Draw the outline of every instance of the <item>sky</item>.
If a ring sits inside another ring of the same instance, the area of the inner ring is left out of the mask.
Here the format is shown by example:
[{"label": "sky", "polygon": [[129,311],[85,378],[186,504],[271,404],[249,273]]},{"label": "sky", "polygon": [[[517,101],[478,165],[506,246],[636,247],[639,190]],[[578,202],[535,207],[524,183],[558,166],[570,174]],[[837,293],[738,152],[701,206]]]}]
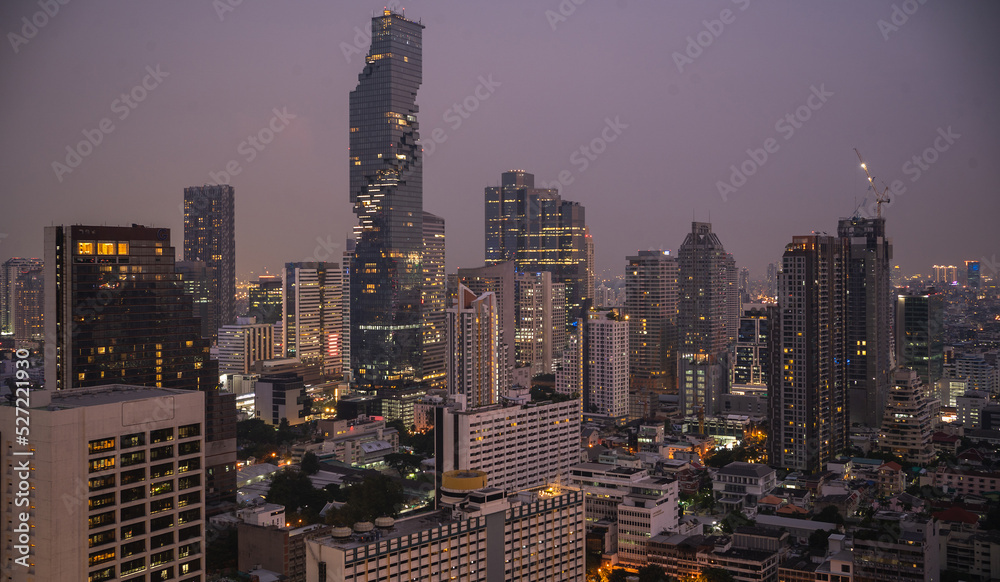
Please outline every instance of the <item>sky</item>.
[{"label": "sky", "polygon": [[[898,264],[905,273],[928,272],[931,265],[977,259],[996,274],[1000,252],[1000,123],[997,113],[1000,2],[844,0],[835,2],[604,0],[411,1],[400,4],[407,17],[424,23],[423,84],[417,97],[424,149],[424,209],[446,218],[447,271],[483,263],[483,188],[498,184],[503,170],[522,169],[536,174],[536,185],[559,188],[564,198],[583,203],[595,244],[598,275],[613,276],[624,272],[625,257],[639,249],[677,249],[694,220],[708,221],[741,267],[762,278],[768,262],[776,262],[793,235],[835,231],[838,218],[876,209],[854,149],[860,150],[880,189],[888,186],[890,202],[882,207]],[[237,276],[275,272],[285,261],[338,260],[355,220],[348,198],[348,96],[363,69],[371,18],[386,2],[310,0],[173,0],[169,2],[6,0],[0,6],[0,185],[0,258],[43,255],[43,227],[52,224],[141,224],[171,228],[173,245],[181,250],[183,187],[227,180],[236,188]]]}]

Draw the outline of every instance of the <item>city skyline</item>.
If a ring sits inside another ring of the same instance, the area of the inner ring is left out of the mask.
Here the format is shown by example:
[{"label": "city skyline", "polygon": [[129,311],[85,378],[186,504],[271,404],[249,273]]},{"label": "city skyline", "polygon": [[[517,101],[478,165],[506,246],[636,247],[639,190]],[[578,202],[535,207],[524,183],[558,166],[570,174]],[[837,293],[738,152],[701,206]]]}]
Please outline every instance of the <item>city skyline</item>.
[{"label": "city skyline", "polygon": [[[449,223],[447,270],[482,265],[481,205],[473,202],[484,187],[497,185],[497,173],[520,167],[534,170],[538,184],[586,206],[596,246],[597,273],[621,273],[627,256],[639,249],[677,248],[691,218],[710,222],[725,239],[739,245],[734,259],[759,279],[790,236],[809,230],[832,232],[839,218],[850,216],[866,193],[866,181],[851,148],[858,146],[876,177],[898,193],[884,212],[902,271],[915,273],[973,258],[995,269],[996,236],[988,227],[998,199],[986,195],[998,172],[986,162],[996,151],[995,122],[981,96],[994,93],[998,80],[988,73],[986,23],[995,7],[922,6],[897,26],[890,2],[780,9],[740,1],[717,6],[651,7],[638,2],[578,5],[564,16],[557,4],[476,7],[476,17],[496,22],[471,43],[463,20],[473,7],[405,6],[408,16],[433,29],[420,97],[426,185],[425,207]],[[0,226],[0,243],[8,256],[41,256],[41,227],[47,224],[145,224],[181,231],[181,190],[229,174],[240,199],[237,219],[238,277],[278,268],[289,260],[335,260],[352,225],[346,190],[347,95],[354,83],[369,41],[362,32],[383,4],[348,9],[303,5],[302,9],[222,4],[231,10],[189,4],[144,8],[113,4],[78,13],[66,6],[32,37],[0,54],[10,80],[0,121],[10,135],[33,135],[28,144],[8,144],[4,150],[11,206]],[[626,30],[656,26],[657,75],[644,75],[626,57],[637,49]],[[0,9],[14,36],[38,6],[19,1]],[[73,90],[74,108],[52,109],[52,97]],[[510,49],[493,29],[516,29],[520,47]],[[292,26],[309,51],[281,42]],[[249,235],[260,231],[295,232],[279,241]],[[667,113],[647,123],[635,113],[665,109]],[[76,167],[67,166],[67,146],[83,154]],[[946,195],[949,207],[977,209],[967,213],[940,212]],[[526,101],[540,85],[552,98]],[[605,81],[594,84],[582,61]],[[118,96],[135,93],[134,109]],[[539,66],[523,67],[529,53]],[[789,28],[790,35],[759,34]]]}]

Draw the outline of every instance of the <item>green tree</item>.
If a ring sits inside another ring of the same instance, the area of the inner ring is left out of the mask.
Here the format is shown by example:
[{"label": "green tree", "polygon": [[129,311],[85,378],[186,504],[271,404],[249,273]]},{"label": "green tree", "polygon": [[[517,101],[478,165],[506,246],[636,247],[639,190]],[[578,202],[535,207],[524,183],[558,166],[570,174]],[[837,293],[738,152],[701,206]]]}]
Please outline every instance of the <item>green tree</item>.
[{"label": "green tree", "polygon": [[830,505],[827,506],[813,517],[812,521],[831,523],[841,525],[844,523],[844,519],[838,510],[835,506]]},{"label": "green tree", "polygon": [[639,582],[667,582],[667,577],[662,568],[654,564],[649,564],[638,569],[638,574]]},{"label": "green tree", "polygon": [[420,466],[421,459],[413,454],[401,453],[389,453],[384,458],[386,464],[398,473],[400,477],[405,477],[408,472]]},{"label": "green tree", "polygon": [[308,476],[304,472],[294,469],[286,469],[273,477],[266,498],[267,502],[279,504],[284,506],[287,514],[300,514],[311,522],[318,520],[319,513],[327,502],[327,493],[315,489]]},{"label": "green tree", "polygon": [[629,575],[629,573],[627,570],[616,568],[610,574],[608,578],[608,582],[626,582]]},{"label": "green tree", "polygon": [[702,575],[709,582],[733,582],[734,580],[733,576],[728,570],[716,568],[710,568],[703,570]]},{"label": "green tree", "polygon": [[304,454],[301,463],[301,470],[307,475],[315,475],[320,469],[320,463],[317,456],[313,452],[309,451]]}]

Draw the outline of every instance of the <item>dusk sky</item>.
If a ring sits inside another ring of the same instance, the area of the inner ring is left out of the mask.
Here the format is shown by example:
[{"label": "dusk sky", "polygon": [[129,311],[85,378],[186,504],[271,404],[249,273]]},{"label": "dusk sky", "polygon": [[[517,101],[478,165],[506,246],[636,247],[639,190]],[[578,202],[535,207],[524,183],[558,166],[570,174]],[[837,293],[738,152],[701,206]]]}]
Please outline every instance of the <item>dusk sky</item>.
[{"label": "dusk sky", "polygon": [[[876,178],[898,190],[884,212],[902,271],[926,273],[931,265],[979,258],[994,274],[1000,251],[1000,123],[997,112],[1000,3],[848,0],[833,2],[595,0],[415,1],[401,4],[406,16],[423,22],[423,84],[417,98],[424,149],[424,209],[447,219],[447,270],[483,264],[483,188],[498,184],[503,170],[520,169],[535,173],[537,186],[561,181],[563,198],[583,203],[595,242],[598,275],[622,274],[626,255],[645,248],[677,249],[694,219],[710,222],[725,246],[758,279],[797,233],[836,232],[836,222],[872,196],[853,149],[858,147]],[[70,1],[49,17],[36,1],[7,0],[0,7],[5,44],[0,50],[0,177],[4,202],[0,216],[0,258],[42,255],[43,227],[52,224],[141,224],[171,228],[174,247],[182,248],[182,188],[207,183],[234,167],[238,276],[309,258],[337,261],[355,220],[348,198],[348,96],[364,66],[371,16],[385,1],[172,0],[168,2]],[[273,140],[254,149],[250,136]],[[732,175],[743,165],[752,175]]]}]

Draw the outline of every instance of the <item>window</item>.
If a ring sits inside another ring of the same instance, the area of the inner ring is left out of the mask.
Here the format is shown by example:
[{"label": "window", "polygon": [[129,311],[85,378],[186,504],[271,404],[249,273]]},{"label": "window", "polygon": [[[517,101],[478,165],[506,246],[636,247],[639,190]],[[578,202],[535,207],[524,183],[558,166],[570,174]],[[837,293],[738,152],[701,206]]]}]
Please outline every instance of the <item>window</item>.
[{"label": "window", "polygon": [[[178,541],[182,542],[189,539],[200,536],[201,534],[199,525],[196,525],[187,527],[180,530],[178,536]],[[197,542],[190,544],[186,547],[195,547],[199,544]],[[185,557],[184,555],[179,557]]]},{"label": "window", "polygon": [[116,496],[114,492],[106,494],[90,497],[88,502],[90,511],[101,507],[113,506],[115,503],[115,498]]},{"label": "window", "polygon": [[194,491],[194,492],[178,495],[178,508],[187,506],[188,505],[200,503],[200,491]]},{"label": "window", "polygon": [[193,454],[200,452],[200,441],[192,441],[194,442],[182,443],[179,446],[179,456],[183,456]]},{"label": "window", "polygon": [[97,255],[115,255],[115,244],[112,242],[98,242],[97,245]]},{"label": "window", "polygon": [[145,451],[137,451],[132,453],[125,453],[121,455],[121,466],[126,467],[140,464],[145,462]]},{"label": "window", "polygon": [[182,525],[192,521],[196,521],[201,519],[201,512],[200,508],[196,508],[184,511],[183,511],[178,514],[178,524]]},{"label": "window", "polygon": [[88,529],[93,529],[115,523],[115,512],[114,510],[91,516],[88,519]]},{"label": "window", "polygon": [[[200,546],[200,542],[193,542],[193,543],[178,547],[178,552],[177,556],[179,560],[187,557],[191,555],[195,555],[201,552]],[[185,530],[181,530],[181,534],[179,535],[184,535]],[[192,529],[191,527],[186,529]]]},{"label": "window", "polygon": [[150,432],[150,444],[154,444],[162,442],[169,441],[173,440],[174,436],[173,432],[173,428],[166,428],[164,429],[155,430]]},{"label": "window", "polygon": [[110,548],[89,554],[89,565],[92,566],[114,560],[115,558],[115,548]]},{"label": "window", "polygon": [[178,438],[183,439],[200,436],[200,423],[196,423],[179,427],[178,432]]},{"label": "window", "polygon": [[174,543],[173,536],[174,538],[172,531],[167,533],[163,534],[150,538],[150,550],[155,550]]},{"label": "window", "polygon": [[121,484],[124,485],[145,481],[145,468],[136,469],[122,472],[120,480]]},{"label": "window", "polygon": [[150,504],[150,515],[170,510],[174,508],[173,503],[173,498],[168,498],[152,501]]},{"label": "window", "polygon": [[174,523],[174,514],[165,516],[151,519],[149,523],[150,523],[150,531],[157,531],[171,527],[173,527]]},{"label": "window", "polygon": [[115,438],[110,438],[94,440],[90,441],[88,447],[89,454],[93,454],[104,451],[114,450],[115,446]]},{"label": "window", "polygon": [[178,463],[177,473],[182,473],[186,472],[200,469],[200,458],[193,458]]},{"label": "window", "polygon": [[117,254],[122,255],[129,255],[129,242],[117,242]]},{"label": "window", "polygon": [[115,474],[111,474],[106,476],[91,478],[88,481],[88,487],[91,492],[105,489],[115,486]]},{"label": "window", "polygon": [[200,558],[186,563],[182,564],[179,569],[179,574],[184,575],[201,569]]},{"label": "window", "polygon": [[104,545],[115,541],[115,529],[112,529],[92,534],[88,538],[88,547],[92,548],[98,546]]},{"label": "window", "polygon": [[150,497],[155,497],[164,494],[173,492],[173,480],[152,484],[150,487]]},{"label": "window", "polygon": [[138,522],[131,525],[121,527],[121,538],[123,541],[134,537],[144,535],[146,532],[146,526],[145,522]]},{"label": "window", "polygon": [[146,570],[144,557],[140,557],[140,558],[121,563],[121,575],[122,577]]},{"label": "window", "polygon": [[173,448],[172,444],[167,446],[150,449],[150,462],[171,458],[174,456],[173,452]]},{"label": "window", "polygon": [[155,553],[150,556],[150,567],[154,567],[173,561],[173,549]]},{"label": "window", "polygon": [[157,465],[150,468],[150,478],[153,479],[161,478],[161,477],[173,475],[173,463],[164,463],[166,464]]},{"label": "window", "polygon": [[133,434],[125,435],[121,437],[121,449],[125,449],[138,446],[145,446],[145,433],[135,433]]},{"label": "window", "polygon": [[112,469],[115,467],[115,460],[114,456],[110,456],[89,460],[89,472],[92,473]]},{"label": "window", "polygon": [[94,255],[94,241],[79,241],[77,244],[77,255]]},{"label": "window", "polygon": [[186,477],[182,477],[178,479],[178,490],[182,490],[201,485],[200,484],[200,474],[190,476]]},{"label": "window", "polygon": [[145,509],[145,504],[140,504],[126,508],[123,508],[120,512],[120,521],[124,522],[146,516]]},{"label": "window", "polygon": [[115,576],[115,568],[113,566],[90,573],[88,577],[88,582],[104,582],[113,579]]}]

